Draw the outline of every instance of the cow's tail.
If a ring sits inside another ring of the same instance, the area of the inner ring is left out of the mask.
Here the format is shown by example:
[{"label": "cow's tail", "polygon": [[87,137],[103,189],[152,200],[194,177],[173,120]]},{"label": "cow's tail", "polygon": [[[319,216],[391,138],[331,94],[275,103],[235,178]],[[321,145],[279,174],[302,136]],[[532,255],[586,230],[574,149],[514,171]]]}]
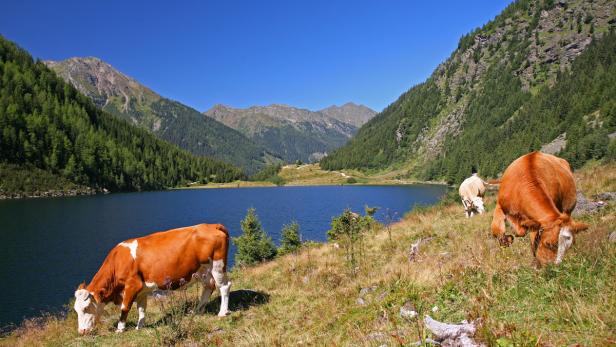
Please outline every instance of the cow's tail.
[{"label": "cow's tail", "polygon": [[229,235],[229,233],[227,229],[224,225],[220,224],[218,224],[216,225],[216,229],[217,229],[224,232],[225,234]]}]

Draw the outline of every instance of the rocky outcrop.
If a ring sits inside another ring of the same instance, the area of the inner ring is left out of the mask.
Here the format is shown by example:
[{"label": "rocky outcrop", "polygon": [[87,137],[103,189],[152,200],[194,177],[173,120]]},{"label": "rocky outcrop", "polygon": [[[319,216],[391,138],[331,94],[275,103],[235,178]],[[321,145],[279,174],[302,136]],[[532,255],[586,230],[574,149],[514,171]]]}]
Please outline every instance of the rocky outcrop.
[{"label": "rocky outcrop", "polygon": [[556,138],[551,142],[542,146],[540,150],[541,152],[549,154],[555,155],[560,152],[560,151],[566,147],[566,133],[562,133]]}]

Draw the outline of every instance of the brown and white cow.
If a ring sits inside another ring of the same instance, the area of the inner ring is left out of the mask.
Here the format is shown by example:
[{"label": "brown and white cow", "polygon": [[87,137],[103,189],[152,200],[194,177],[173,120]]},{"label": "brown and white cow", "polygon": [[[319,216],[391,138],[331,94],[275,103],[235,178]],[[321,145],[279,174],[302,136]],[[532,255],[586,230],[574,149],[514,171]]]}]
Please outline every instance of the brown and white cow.
[{"label": "brown and white cow", "polygon": [[462,182],[459,188],[459,192],[465,211],[467,218],[472,217],[474,213],[483,214],[485,210],[483,201],[483,197],[486,189],[484,181],[475,173],[474,173]]},{"label": "brown and white cow", "polygon": [[110,251],[99,270],[93,278],[89,285],[81,284],[75,293],[75,301],[74,308],[78,316],[78,329],[81,334],[91,331],[103,312],[105,304],[112,302],[122,307],[117,332],[124,331],[127,316],[134,301],[136,301],[139,315],[137,329],[143,327],[147,302],[147,295],[155,289],[176,289],[194,279],[203,283],[204,287],[197,310],[202,310],[214,289],[219,288],[221,296],[221,306],[218,315],[225,316],[228,312],[228,301],[231,284],[226,275],[226,266],[229,243],[228,231],[222,224],[201,224],[155,233],[150,235],[121,242]]},{"label": "brown and white cow", "polygon": [[545,264],[551,262],[559,264],[562,260],[567,249],[572,245],[575,233],[587,229],[588,225],[574,221],[570,216],[576,205],[576,188],[572,172],[567,161],[557,157],[539,152],[533,152],[522,156],[511,163],[502,176],[497,203],[494,213],[491,227],[493,236],[498,238],[503,245],[508,245],[513,241],[513,237],[505,234],[505,218],[513,225],[516,236],[522,237],[530,233],[531,248],[539,264]]}]

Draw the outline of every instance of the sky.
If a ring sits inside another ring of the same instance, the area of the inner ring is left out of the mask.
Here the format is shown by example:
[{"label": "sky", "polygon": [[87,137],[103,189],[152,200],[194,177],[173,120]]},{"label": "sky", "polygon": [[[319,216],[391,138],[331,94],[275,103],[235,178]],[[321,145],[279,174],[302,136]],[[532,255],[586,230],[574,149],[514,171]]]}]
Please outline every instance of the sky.
[{"label": "sky", "polygon": [[380,111],[414,85],[423,82],[455,49],[461,36],[491,20],[507,6],[508,0],[441,1],[388,0],[384,1],[353,0],[220,1],[122,1],[66,0],[44,1],[14,0],[4,4],[0,13],[0,34],[29,51],[34,57],[46,60],[61,60],[76,56],[96,56],[162,95],[203,111],[219,103],[240,108],[278,103],[315,110],[352,101]]}]

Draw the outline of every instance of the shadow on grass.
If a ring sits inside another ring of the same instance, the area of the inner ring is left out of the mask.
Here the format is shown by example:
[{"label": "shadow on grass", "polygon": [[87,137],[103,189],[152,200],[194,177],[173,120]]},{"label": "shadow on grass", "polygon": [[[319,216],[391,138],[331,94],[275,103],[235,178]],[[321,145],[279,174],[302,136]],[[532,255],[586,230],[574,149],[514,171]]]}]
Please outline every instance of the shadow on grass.
[{"label": "shadow on grass", "polygon": [[[229,295],[229,309],[231,312],[236,311],[246,310],[254,306],[259,306],[269,302],[270,295],[265,293],[246,289],[231,291]],[[198,304],[198,299],[181,302],[179,307],[171,303],[172,310],[167,309],[165,315],[152,324],[151,326],[157,326],[169,324],[179,313],[186,315],[189,315],[193,313]],[[211,314],[216,315],[220,308],[221,299],[219,295],[214,300],[210,300],[206,305],[203,312],[197,312],[197,315],[206,315]]]},{"label": "shadow on grass", "polygon": [[[229,295],[229,310],[231,311],[246,310],[253,306],[259,306],[268,303],[270,298],[269,294],[246,289],[231,291]],[[205,308],[204,314],[217,314],[220,308],[220,295],[218,297],[208,303]]]}]

